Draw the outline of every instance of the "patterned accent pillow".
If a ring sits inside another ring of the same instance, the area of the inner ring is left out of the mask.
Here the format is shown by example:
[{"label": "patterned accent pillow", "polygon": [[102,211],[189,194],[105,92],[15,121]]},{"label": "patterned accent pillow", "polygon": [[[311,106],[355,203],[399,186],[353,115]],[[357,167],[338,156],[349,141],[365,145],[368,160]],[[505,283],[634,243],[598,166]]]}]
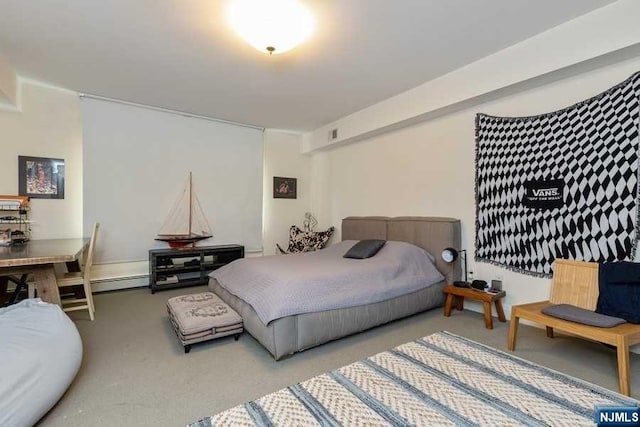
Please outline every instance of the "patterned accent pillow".
[{"label": "patterned accent pillow", "polygon": [[289,234],[289,245],[287,249],[287,253],[292,253],[309,252],[324,248],[327,244],[333,233],[335,228],[331,227],[325,231],[317,232],[310,231],[308,232],[302,230],[294,224],[290,229]]}]

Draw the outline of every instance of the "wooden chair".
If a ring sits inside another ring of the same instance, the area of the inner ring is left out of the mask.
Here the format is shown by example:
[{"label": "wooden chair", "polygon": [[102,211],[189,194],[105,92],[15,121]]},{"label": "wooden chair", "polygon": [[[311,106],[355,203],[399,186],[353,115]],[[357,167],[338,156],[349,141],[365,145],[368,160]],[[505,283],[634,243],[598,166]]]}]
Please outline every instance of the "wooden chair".
[{"label": "wooden chair", "polygon": [[629,346],[640,343],[640,325],[628,323],[621,324],[611,328],[602,328],[564,320],[544,314],[540,311],[549,305],[560,304],[569,304],[589,310],[595,310],[599,293],[598,280],[598,263],[568,260],[556,259],[549,300],[514,306],[512,307],[508,343],[509,350],[515,351],[519,320],[523,319],[545,325],[547,337],[554,338],[554,328],[584,338],[618,347],[617,348],[619,392],[630,397],[629,350]]},{"label": "wooden chair", "polygon": [[83,258],[84,264],[80,272],[67,272],[62,276],[57,278],[57,283],[59,288],[65,288],[75,286],[82,286],[84,291],[84,298],[62,299],[63,311],[73,311],[85,309],[89,311],[90,318],[93,322],[95,310],[91,286],[91,270],[95,248],[97,235],[99,227],[99,223],[95,223],[92,232],[88,248]]}]

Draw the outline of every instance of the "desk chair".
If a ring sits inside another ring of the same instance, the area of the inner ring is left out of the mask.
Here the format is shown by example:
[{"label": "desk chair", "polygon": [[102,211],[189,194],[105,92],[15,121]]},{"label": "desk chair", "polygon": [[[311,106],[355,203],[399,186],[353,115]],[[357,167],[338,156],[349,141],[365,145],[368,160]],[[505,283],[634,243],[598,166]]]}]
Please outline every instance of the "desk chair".
[{"label": "desk chair", "polygon": [[[99,227],[99,223],[94,223],[92,233],[88,248],[83,258],[84,264],[80,272],[68,272],[61,276],[57,277],[57,283],[59,288],[65,288],[75,286],[82,286],[84,291],[84,298],[62,299],[63,311],[73,311],[85,309],[89,311],[90,318],[93,322],[95,310],[90,280],[91,274],[91,270],[95,248],[97,235]],[[72,305],[66,306],[68,304]]]}]

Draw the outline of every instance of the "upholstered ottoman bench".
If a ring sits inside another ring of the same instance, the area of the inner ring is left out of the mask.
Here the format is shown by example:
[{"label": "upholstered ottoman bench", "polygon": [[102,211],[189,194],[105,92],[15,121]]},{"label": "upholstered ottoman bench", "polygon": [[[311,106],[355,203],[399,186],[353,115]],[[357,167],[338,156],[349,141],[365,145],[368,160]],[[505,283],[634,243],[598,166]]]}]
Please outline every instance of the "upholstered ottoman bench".
[{"label": "upholstered ottoman bench", "polygon": [[232,335],[237,341],[243,330],[243,319],[216,295],[210,292],[204,292],[170,298],[167,303],[169,317],[178,337],[184,348],[185,353],[189,352],[192,344]]}]

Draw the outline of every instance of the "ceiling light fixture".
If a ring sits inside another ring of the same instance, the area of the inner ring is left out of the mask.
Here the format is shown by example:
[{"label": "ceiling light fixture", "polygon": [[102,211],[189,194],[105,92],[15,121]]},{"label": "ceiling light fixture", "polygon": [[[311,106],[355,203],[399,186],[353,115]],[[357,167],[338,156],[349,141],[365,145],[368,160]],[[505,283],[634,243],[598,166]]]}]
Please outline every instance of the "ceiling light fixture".
[{"label": "ceiling light fixture", "polygon": [[309,10],[296,0],[233,0],[228,10],[228,19],[231,25],[240,36],[252,46],[260,51],[271,54],[279,54],[288,51],[306,40],[314,30],[314,20]]}]

